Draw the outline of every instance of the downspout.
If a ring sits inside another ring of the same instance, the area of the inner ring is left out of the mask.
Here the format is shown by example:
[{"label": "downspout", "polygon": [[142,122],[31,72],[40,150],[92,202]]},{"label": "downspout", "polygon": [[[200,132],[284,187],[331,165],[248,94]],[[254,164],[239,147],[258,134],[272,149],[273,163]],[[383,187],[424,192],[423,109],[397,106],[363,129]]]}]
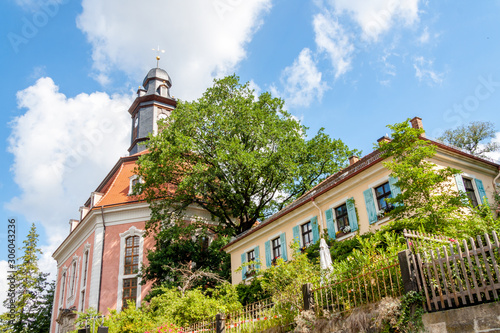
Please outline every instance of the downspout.
[{"label": "downspout", "polygon": [[[497,189],[496,180],[500,178],[500,166],[499,169],[499,174],[494,178],[493,183],[493,189],[494,195],[496,194],[500,195],[500,193]],[[497,206],[497,217],[500,216],[500,212],[498,210],[500,207],[500,201]]]},{"label": "downspout", "polygon": [[100,304],[100,300],[102,284],[103,268],[104,246],[105,248],[105,231],[106,231],[104,215],[103,208],[103,206],[101,206],[101,214],[103,226],[103,237],[101,255],[101,260],[100,277],[98,298],[97,311],[99,314]]},{"label": "downspout", "polygon": [[312,204],[317,208],[319,213],[321,225],[320,237],[321,237],[321,231],[326,230],[326,226],[325,226],[322,213],[319,207],[315,202],[313,197],[311,200]]}]

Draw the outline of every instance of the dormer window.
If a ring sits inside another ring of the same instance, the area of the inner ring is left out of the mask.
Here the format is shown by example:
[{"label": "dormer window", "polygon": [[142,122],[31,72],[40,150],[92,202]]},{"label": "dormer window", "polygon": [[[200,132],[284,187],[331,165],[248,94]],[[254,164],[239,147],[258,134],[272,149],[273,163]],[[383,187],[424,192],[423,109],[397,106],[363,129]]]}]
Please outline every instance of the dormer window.
[{"label": "dormer window", "polygon": [[141,178],[137,175],[132,175],[134,176],[129,177],[130,182],[129,185],[129,190],[128,195],[132,195],[137,194],[139,193],[134,193],[134,189],[137,184],[143,182]]}]

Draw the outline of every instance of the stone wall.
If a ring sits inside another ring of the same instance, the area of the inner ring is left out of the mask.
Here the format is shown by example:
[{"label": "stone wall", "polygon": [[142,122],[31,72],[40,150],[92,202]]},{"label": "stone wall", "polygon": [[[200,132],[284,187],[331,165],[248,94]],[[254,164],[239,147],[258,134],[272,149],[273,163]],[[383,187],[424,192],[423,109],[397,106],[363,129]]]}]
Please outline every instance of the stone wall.
[{"label": "stone wall", "polygon": [[492,333],[500,333],[500,302],[472,306],[424,314],[423,319],[424,325],[428,333],[481,333],[485,332]]}]

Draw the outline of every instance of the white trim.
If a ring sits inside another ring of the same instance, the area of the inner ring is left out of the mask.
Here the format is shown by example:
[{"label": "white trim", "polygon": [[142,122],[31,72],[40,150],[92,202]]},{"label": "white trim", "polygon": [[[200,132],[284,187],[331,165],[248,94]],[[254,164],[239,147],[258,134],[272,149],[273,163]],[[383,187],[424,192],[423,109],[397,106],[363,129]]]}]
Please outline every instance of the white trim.
[{"label": "white trim", "polygon": [[66,307],[68,308],[72,306],[73,305],[76,298],[78,287],[78,283],[80,275],[81,274],[78,274],[79,269],[80,257],[75,254],[73,258],[69,267],[70,273],[70,284],[68,289],[67,290],[67,294],[68,294],[66,302]]},{"label": "white trim", "polygon": [[[88,284],[88,272],[91,262],[90,252],[91,244],[87,242],[83,247],[82,258],[81,273],[80,284],[79,292],[80,298],[82,294],[82,292],[85,292],[85,296],[87,295],[86,288]],[[84,307],[85,306],[81,307],[79,311],[84,311]],[[81,299],[79,300],[80,306],[81,304]],[[85,284],[84,286],[84,282],[85,280]],[[84,259],[87,258],[87,260]],[[87,263],[84,262],[87,261]],[[86,272],[85,270],[86,267]]]},{"label": "white trim", "polygon": [[89,295],[89,307],[96,309],[98,308],[99,295],[100,281],[101,269],[102,251],[102,247],[104,235],[104,229],[101,223],[100,225],[96,227],[94,235],[94,247],[92,259],[92,266],[90,282]]},{"label": "white trim", "polygon": [[141,297],[141,277],[139,273],[133,274],[124,275],[125,250],[126,246],[125,241],[127,237],[134,236],[140,236],[139,251],[139,271],[142,264],[143,256],[144,238],[143,236],[146,231],[138,229],[134,226],[131,226],[128,230],[120,234],[120,249],[119,270],[119,274],[118,278],[116,310],[119,311],[122,309],[123,281],[125,279],[133,278],[137,277],[137,286],[136,305],[137,309],[140,305]]},{"label": "white trim", "polygon": [[67,291],[67,274],[66,276],[67,271],[67,267],[65,265],[61,270],[61,285],[60,285],[62,289],[59,290],[60,294],[59,295],[59,307],[61,307],[64,303],[65,294]]}]

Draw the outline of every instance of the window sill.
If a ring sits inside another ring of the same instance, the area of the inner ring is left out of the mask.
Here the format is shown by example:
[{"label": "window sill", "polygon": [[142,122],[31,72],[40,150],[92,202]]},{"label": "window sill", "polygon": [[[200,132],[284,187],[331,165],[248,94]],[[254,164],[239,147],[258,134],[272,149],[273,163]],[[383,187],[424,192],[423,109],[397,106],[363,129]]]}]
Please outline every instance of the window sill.
[{"label": "window sill", "polygon": [[390,220],[390,217],[388,216],[386,216],[380,219],[378,219],[378,221],[373,224],[378,225],[379,225],[384,223]]},{"label": "window sill", "polygon": [[355,235],[355,232],[350,232],[350,233],[342,235],[343,236],[337,237],[336,236],[336,240],[339,241],[340,241],[351,238],[352,237]]}]

